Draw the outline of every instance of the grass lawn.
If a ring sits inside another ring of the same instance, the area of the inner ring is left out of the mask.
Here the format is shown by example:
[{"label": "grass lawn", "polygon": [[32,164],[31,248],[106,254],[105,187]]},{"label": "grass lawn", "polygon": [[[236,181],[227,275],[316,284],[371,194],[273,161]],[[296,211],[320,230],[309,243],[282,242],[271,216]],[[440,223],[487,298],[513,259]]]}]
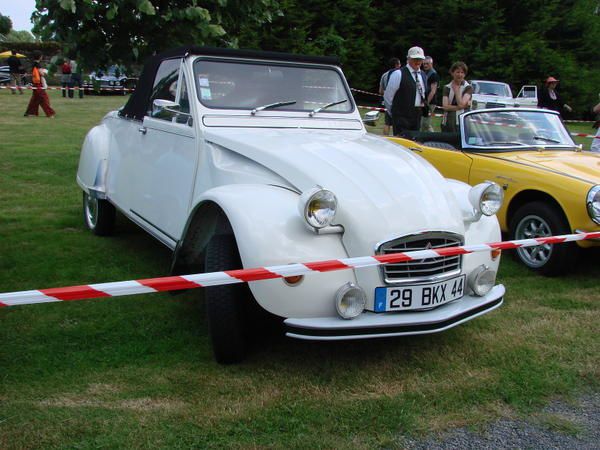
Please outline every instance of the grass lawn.
[{"label": "grass lawn", "polygon": [[[567,278],[549,279],[534,276],[504,254],[499,279],[507,288],[505,303],[499,310],[438,335],[325,344],[273,338],[254,349],[244,365],[221,367],[213,361],[206,329],[202,290],[194,290],[173,297],[169,293],[0,308],[0,448],[177,448],[204,447],[343,448],[402,447],[403,438],[462,424],[477,427],[500,416],[524,416],[536,413],[552,396],[569,398],[582,390],[598,391],[600,375],[600,336],[598,324],[600,297],[598,252],[588,254],[576,274]],[[22,117],[30,94],[19,96],[0,90],[0,292],[35,289],[153,277],[168,274],[170,251],[121,217],[114,238],[98,238],[84,229],[81,210],[81,193],[75,181],[80,148],[86,132],[108,111],[123,104],[123,97],[109,96],[63,99],[57,91],[49,92],[57,119]],[[591,133],[588,123],[571,129]]]}]

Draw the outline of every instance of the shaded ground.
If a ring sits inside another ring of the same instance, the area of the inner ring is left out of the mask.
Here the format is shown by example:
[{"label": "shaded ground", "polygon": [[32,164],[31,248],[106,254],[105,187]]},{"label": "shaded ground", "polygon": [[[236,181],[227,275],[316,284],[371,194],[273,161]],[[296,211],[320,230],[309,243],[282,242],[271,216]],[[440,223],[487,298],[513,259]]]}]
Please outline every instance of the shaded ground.
[{"label": "shaded ground", "polygon": [[438,450],[455,449],[566,449],[589,450],[600,449],[600,392],[580,397],[574,404],[558,401],[553,402],[539,413],[532,416],[527,420],[500,420],[489,425],[484,429],[478,432],[463,428],[422,440],[407,439],[401,444],[408,449]]}]

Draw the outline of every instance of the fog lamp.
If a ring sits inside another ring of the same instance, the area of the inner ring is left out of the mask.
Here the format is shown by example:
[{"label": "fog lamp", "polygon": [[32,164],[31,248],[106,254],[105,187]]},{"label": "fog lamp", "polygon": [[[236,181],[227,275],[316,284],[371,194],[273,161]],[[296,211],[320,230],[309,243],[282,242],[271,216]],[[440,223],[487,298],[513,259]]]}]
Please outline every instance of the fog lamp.
[{"label": "fog lamp", "polygon": [[484,265],[479,265],[469,276],[469,285],[474,294],[478,296],[483,296],[487,294],[493,287],[495,283],[496,277],[496,272]]},{"label": "fog lamp", "polygon": [[363,289],[353,283],[349,282],[340,288],[339,288],[335,296],[335,304],[338,314],[344,319],[351,319],[356,317],[363,312],[366,304],[366,295]]}]

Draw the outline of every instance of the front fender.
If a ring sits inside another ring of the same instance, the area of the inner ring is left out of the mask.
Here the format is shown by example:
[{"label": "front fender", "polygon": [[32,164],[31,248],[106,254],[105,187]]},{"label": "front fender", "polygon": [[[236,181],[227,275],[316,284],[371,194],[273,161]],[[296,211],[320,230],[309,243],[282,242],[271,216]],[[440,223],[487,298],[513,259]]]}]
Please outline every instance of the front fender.
[{"label": "front fender", "polygon": [[[199,206],[208,201],[218,205],[227,217],[235,236],[244,268],[252,268],[265,266],[307,262],[328,259],[344,258],[348,256],[342,244],[341,234],[318,235],[308,228],[298,211],[299,194],[288,189],[270,185],[246,185],[239,184],[222,186],[204,192],[195,204]],[[308,274],[297,286],[289,286],[281,279],[267,280],[248,283],[257,302],[268,311],[283,317],[307,317],[332,316],[336,314],[334,296],[339,287],[348,282],[357,282],[351,269],[320,274]]]},{"label": "front fender", "polygon": [[86,136],[82,147],[77,174],[77,183],[83,190],[102,199],[106,198],[106,176],[108,164],[110,132],[104,123],[91,129]]}]

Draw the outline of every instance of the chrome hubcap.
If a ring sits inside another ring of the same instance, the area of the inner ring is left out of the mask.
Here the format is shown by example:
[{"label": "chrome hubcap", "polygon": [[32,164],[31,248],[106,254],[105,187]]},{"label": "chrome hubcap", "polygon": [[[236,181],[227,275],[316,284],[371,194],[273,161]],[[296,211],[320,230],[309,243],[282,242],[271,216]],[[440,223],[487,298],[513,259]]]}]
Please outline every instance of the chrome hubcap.
[{"label": "chrome hubcap", "polygon": [[[523,218],[519,223],[515,231],[515,237],[517,240],[551,236],[552,231],[549,225],[542,217],[531,215]],[[552,254],[553,249],[553,245],[549,244],[539,245],[540,246],[518,248],[517,253],[526,265],[533,268],[539,268],[545,265],[549,260]]]}]

